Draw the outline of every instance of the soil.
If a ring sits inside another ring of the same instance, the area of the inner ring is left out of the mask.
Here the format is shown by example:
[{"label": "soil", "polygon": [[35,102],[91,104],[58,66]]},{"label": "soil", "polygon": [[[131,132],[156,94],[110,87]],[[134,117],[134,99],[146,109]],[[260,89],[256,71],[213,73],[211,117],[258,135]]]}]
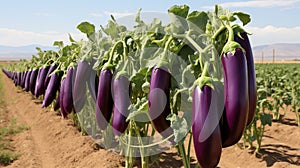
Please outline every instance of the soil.
[{"label": "soil", "polygon": [[[52,111],[48,108],[44,109],[41,108],[42,101],[33,98],[33,96],[14,86],[12,81],[2,74],[3,92],[5,103],[6,118],[10,119],[15,118],[18,124],[31,127],[29,129],[13,136],[11,143],[16,152],[22,155],[8,167],[15,168],[52,168],[99,167],[103,168],[124,167],[125,163],[125,159],[117,153],[105,149],[99,148],[93,140],[89,137],[81,134],[70,119],[62,119],[56,112]],[[223,168],[227,168],[242,167],[240,168],[272,167],[279,168],[284,167],[291,168],[300,166],[300,127],[296,126],[295,115],[293,112],[288,111],[280,122],[273,122],[271,127],[267,126],[260,153],[256,153],[252,150],[248,149],[242,150],[237,145],[223,149],[221,159],[218,167]],[[153,165],[153,167],[183,167],[181,159],[177,154],[176,150],[172,149],[163,153],[159,156],[158,163]],[[192,167],[195,167],[195,157],[192,149]]]}]

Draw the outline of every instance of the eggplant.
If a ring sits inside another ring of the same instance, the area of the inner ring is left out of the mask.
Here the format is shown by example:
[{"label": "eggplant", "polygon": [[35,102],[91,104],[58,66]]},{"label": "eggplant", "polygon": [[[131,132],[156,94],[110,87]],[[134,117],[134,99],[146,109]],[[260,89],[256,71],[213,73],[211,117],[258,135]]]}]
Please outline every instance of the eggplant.
[{"label": "eggplant", "polygon": [[36,96],[39,97],[39,96],[44,94],[46,89],[44,83],[45,80],[47,76],[48,72],[50,68],[51,67],[48,66],[41,68],[40,75],[37,80],[36,87]]},{"label": "eggplant", "polygon": [[77,66],[77,68],[74,82],[73,95],[73,100],[75,111],[78,112],[82,109],[85,103],[87,98],[86,91],[86,82],[88,81],[91,71],[92,68],[91,67],[86,61],[80,61]]},{"label": "eggplant", "polygon": [[21,84],[22,89],[23,88],[25,88],[25,84],[26,78],[28,71],[24,71],[26,72],[23,72]]},{"label": "eggplant", "polygon": [[212,106],[216,106],[213,97],[213,92],[215,92],[210,86],[204,85],[201,90],[200,86],[195,87],[193,94],[192,107],[192,113],[193,111],[192,120],[192,130],[194,147],[196,156],[200,167],[207,168],[213,168],[217,166],[220,160],[222,151],[222,142],[221,129],[220,131],[218,112],[213,110]]},{"label": "eggplant", "polygon": [[121,76],[113,80],[113,94],[114,108],[112,121],[112,125],[114,133],[116,136],[120,136],[121,133],[124,133],[128,125],[128,122],[126,122],[126,119],[129,114],[130,98],[130,83],[127,77],[123,76]]},{"label": "eggplant", "polygon": [[246,32],[242,32],[241,34],[240,32],[240,38],[237,34],[235,37],[235,41],[238,42],[245,51],[246,53],[247,66],[248,76],[248,85],[249,103],[249,110],[247,124],[248,126],[253,121],[256,109],[257,97],[256,78],[255,67],[253,55],[251,45],[248,36]]},{"label": "eggplant", "polygon": [[64,99],[65,95],[65,91],[63,90],[65,90],[65,86],[66,78],[65,78],[61,81],[60,86],[60,95],[59,97],[60,111],[63,118],[66,118],[68,114],[66,110],[65,112]]},{"label": "eggplant", "polygon": [[25,82],[25,90],[27,93],[30,89],[30,85],[29,87],[30,83],[30,77],[32,72],[33,71],[29,70],[26,77]]},{"label": "eggplant", "polygon": [[241,48],[236,48],[234,55],[230,52],[222,54],[222,64],[224,79],[224,99],[225,111],[223,114],[223,122],[221,127],[222,131],[222,146],[227,147],[233,145],[239,141],[242,135],[247,123],[247,118],[249,110],[248,82],[247,65],[246,58]]},{"label": "eggplant", "polygon": [[61,75],[56,73],[52,75],[51,76],[51,77],[47,88],[45,94],[44,100],[42,105],[43,109],[44,107],[48,107],[52,102],[55,99],[56,95],[57,90],[58,91],[61,81]]},{"label": "eggplant", "polygon": [[39,68],[37,76],[36,81],[34,92],[34,94],[37,98],[38,97],[37,94],[37,86],[38,86],[41,73],[41,72],[43,68]]},{"label": "eggplant", "polygon": [[51,77],[50,75],[57,67],[57,65],[56,64],[52,64],[49,69],[46,75],[44,82],[44,89],[46,90],[50,81]]},{"label": "eggplant", "polygon": [[101,70],[99,78],[99,84],[98,88],[99,88],[97,95],[96,110],[96,119],[98,126],[101,130],[105,130],[107,126],[110,121],[111,116],[113,107],[113,101],[112,97],[111,88],[112,76],[113,76],[111,71],[107,69],[103,70]]},{"label": "eggplant", "polygon": [[30,79],[30,91],[34,96],[36,81],[39,69],[34,69],[31,74]]},{"label": "eggplant", "polygon": [[69,67],[67,72],[66,77],[64,80],[64,84],[60,86],[63,87],[64,87],[63,90],[63,96],[62,98],[63,102],[63,106],[65,113],[70,114],[72,112],[73,108],[73,104],[72,89],[72,85],[73,69],[74,71],[73,67]]},{"label": "eggplant", "polygon": [[152,71],[151,77],[150,80],[150,86],[148,98],[148,101],[150,117],[155,128],[164,138],[169,137],[172,133],[173,135],[173,130],[167,128],[170,128],[170,121],[166,119],[169,114],[171,113],[170,104],[170,91],[171,77],[170,73],[162,68],[156,68],[154,67]]}]

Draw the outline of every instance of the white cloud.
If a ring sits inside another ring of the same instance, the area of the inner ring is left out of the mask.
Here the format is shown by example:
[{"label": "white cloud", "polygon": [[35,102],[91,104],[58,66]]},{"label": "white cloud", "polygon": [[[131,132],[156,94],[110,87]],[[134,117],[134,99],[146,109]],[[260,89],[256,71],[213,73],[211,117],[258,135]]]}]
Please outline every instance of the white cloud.
[{"label": "white cloud", "polygon": [[89,13],[90,16],[97,17],[102,17],[103,15],[99,13]]},{"label": "white cloud", "polygon": [[[33,31],[28,31],[13,29],[4,28],[0,28],[0,39],[1,37],[0,45],[13,46],[21,46],[25,45],[38,44],[48,46],[52,46],[54,41],[63,41],[66,43],[70,42],[69,41],[68,37],[68,33],[62,33],[54,31],[50,31],[41,33],[31,32]],[[76,40],[85,39],[85,35],[81,33],[70,33],[72,37]]]},{"label": "white cloud", "polygon": [[104,14],[107,15],[113,15],[113,17],[117,18],[133,15],[135,15],[135,13],[123,12],[114,12],[104,11]]},{"label": "white cloud", "polygon": [[[254,8],[263,7],[291,7],[289,6],[294,5],[299,2],[300,2],[300,0],[249,0],[251,1],[234,2],[230,2],[220,3],[219,5],[225,8],[240,7],[256,7]],[[202,8],[209,9],[214,9],[214,6],[205,6]]]},{"label": "white cloud", "polygon": [[250,35],[251,41],[251,42],[253,45],[254,46],[266,44],[281,43],[300,43],[300,27],[290,27],[292,28],[284,27],[276,27],[272,26],[268,25],[270,26],[260,27],[253,27],[247,26],[246,29],[249,33],[252,33],[251,37]]}]

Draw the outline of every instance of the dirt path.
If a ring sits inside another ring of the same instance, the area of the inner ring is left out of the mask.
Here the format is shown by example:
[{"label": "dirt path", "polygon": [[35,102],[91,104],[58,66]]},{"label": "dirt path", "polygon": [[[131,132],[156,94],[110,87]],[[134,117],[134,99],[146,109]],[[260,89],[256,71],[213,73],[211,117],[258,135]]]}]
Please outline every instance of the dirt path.
[{"label": "dirt path", "polygon": [[[87,136],[83,136],[73,125],[72,121],[63,119],[53,111],[41,108],[41,101],[34,99],[29,93],[25,93],[14,86],[12,81],[8,79],[5,75],[2,75],[4,98],[9,118],[16,118],[21,125],[30,126],[30,129],[14,136],[12,144],[17,151],[21,153],[20,158],[7,167],[16,168],[68,168],[97,167],[101,168],[124,167],[124,159],[116,153],[103,149],[97,149],[94,141]],[[295,113],[288,112],[284,119],[280,122],[274,122],[272,126],[266,128],[265,136],[262,145],[261,152],[256,154],[248,150],[241,150],[236,146],[223,149],[219,168],[228,168],[241,167],[245,168],[268,167],[282,168],[280,167],[292,168],[300,166],[300,127],[295,126]],[[159,161],[159,167],[183,167],[180,159],[177,155],[177,151],[173,149],[161,155]]]},{"label": "dirt path", "polygon": [[16,150],[21,153],[20,158],[7,167],[36,168],[83,167],[120,167],[124,159],[115,153],[102,149],[94,149],[96,145],[89,137],[81,135],[70,120],[63,119],[54,112],[47,109],[41,109],[41,100],[34,100],[30,94],[22,92],[22,91],[14,86],[11,80],[9,80],[3,73],[2,78],[4,95],[4,99],[6,103],[6,107],[9,114],[9,118],[16,118],[17,123],[30,127],[30,129],[14,136],[12,144]]}]

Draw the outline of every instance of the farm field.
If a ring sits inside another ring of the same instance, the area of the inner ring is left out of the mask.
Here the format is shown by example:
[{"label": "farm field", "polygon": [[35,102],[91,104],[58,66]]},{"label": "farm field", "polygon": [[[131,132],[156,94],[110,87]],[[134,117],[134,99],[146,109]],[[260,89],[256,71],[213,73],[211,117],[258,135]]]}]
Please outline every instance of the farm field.
[{"label": "farm field", "polygon": [[204,11],[192,10],[188,5],[173,5],[167,11],[171,21],[165,25],[159,18],[155,18],[149,23],[142,20],[141,8],[136,14],[133,27],[121,25],[112,14],[106,25],[97,26],[84,20],[75,27],[87,37],[77,41],[72,34],[68,34],[68,41],[53,41],[54,49],[45,50],[36,46],[37,53],[29,59],[22,59],[12,64],[1,65],[1,112],[0,148],[14,152],[10,155],[1,154],[0,163],[4,165],[2,157],[13,162],[7,167],[120,167],[131,168],[182,167],[186,168],[277,167],[300,167],[300,145],[299,141],[300,131],[300,64],[294,62],[274,63],[266,62],[256,63],[248,31],[246,25],[252,21],[250,15],[240,11],[231,11],[218,5],[214,5],[214,11]]},{"label": "farm field", "polygon": [[[14,150],[19,152],[22,155],[8,167],[87,167],[117,167],[125,167],[125,159],[114,152],[103,149],[99,149],[94,141],[88,136],[82,135],[76,128],[72,120],[68,119],[62,119],[56,112],[52,111],[48,108],[43,110],[41,107],[42,100],[33,99],[32,95],[23,91],[19,88],[15,87],[12,81],[2,74],[3,94],[5,102],[6,116],[7,119],[15,118],[21,124],[29,126],[31,128],[23,132],[12,137],[12,145]],[[242,150],[236,145],[222,149],[222,156],[218,167],[222,168],[241,167],[292,167],[298,167],[300,164],[300,145],[299,141],[300,133],[300,128],[297,124],[295,113],[290,111],[290,105],[285,115],[278,121],[273,121],[271,126],[266,126],[264,136],[262,141],[261,150],[257,153],[249,149]],[[177,150],[169,150],[159,155],[159,159],[157,160],[157,164],[153,164],[152,167],[183,167],[181,159],[177,154]],[[191,155],[195,162],[194,152],[192,148]],[[281,113],[284,113],[282,108]]]}]

